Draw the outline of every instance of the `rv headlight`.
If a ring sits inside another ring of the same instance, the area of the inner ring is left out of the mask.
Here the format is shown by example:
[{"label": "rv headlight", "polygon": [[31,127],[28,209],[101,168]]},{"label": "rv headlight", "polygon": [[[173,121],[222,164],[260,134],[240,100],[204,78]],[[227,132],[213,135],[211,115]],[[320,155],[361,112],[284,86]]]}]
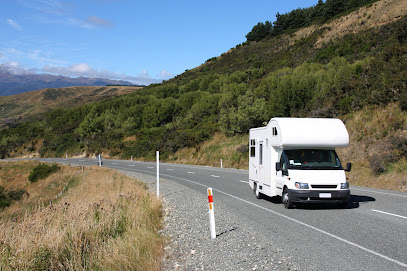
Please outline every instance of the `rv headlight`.
[{"label": "rv headlight", "polygon": [[298,189],[309,189],[309,187],[307,183],[305,183],[295,182],[295,187]]},{"label": "rv headlight", "polygon": [[345,183],[341,183],[341,189],[349,189],[349,183],[347,182]]}]

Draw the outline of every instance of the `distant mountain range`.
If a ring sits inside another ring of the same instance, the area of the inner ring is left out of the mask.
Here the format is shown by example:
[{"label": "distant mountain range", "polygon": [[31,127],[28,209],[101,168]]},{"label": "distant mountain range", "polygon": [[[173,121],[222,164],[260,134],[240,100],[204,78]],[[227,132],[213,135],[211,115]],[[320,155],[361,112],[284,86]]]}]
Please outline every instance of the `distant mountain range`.
[{"label": "distant mountain range", "polygon": [[58,88],[76,86],[95,86],[118,85],[124,85],[139,86],[128,81],[99,78],[76,77],[74,78],[60,75],[42,74],[31,73],[23,74],[15,74],[8,71],[0,69],[0,96],[8,96],[46,88]]}]

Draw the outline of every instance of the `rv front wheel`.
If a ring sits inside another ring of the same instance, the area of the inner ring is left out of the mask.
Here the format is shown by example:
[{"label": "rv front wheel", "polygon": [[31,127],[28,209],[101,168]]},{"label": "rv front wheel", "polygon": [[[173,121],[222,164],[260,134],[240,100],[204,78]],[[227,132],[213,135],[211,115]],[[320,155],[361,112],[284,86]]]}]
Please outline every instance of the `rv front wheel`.
[{"label": "rv front wheel", "polygon": [[293,204],[293,203],[290,198],[289,195],[288,189],[289,188],[285,187],[282,195],[282,203],[284,204],[285,208],[289,209],[292,208]]},{"label": "rv front wheel", "polygon": [[254,193],[257,199],[261,199],[262,198],[262,194],[259,190],[258,185],[257,183],[254,183]]}]

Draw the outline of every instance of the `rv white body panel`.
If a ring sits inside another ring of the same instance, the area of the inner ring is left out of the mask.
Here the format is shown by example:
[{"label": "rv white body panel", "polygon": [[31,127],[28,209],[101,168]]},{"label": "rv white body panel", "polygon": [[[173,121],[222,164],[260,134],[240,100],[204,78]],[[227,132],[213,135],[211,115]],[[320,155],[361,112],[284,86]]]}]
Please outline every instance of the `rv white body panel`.
[{"label": "rv white body panel", "polygon": [[[337,119],[286,118],[272,118],[266,127],[250,129],[249,140],[249,183],[252,189],[257,189],[258,193],[270,196],[283,196],[286,189],[292,196],[299,201],[307,200],[330,199],[347,202],[349,195],[345,173],[334,150],[338,147],[346,147],[349,143],[349,136],[345,126],[341,120]],[[311,157],[306,156],[318,155],[324,159],[329,158],[335,166],[329,163],[329,168],[320,161],[312,161]],[[296,183],[302,183],[301,187],[297,188]],[[304,153],[304,157],[300,157],[300,153]],[[276,168],[277,162],[281,168]]]}]

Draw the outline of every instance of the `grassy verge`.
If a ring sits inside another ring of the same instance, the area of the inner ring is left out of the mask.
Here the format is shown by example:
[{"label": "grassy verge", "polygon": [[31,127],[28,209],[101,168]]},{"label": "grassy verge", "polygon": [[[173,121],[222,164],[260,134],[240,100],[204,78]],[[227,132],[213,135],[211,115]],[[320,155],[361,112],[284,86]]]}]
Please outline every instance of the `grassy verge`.
[{"label": "grassy verge", "polygon": [[[23,199],[0,212],[0,270],[160,270],[164,239],[157,233],[161,226],[161,203],[148,193],[145,184],[107,169],[87,168],[83,171],[70,167],[64,166],[61,171],[35,183],[21,181],[16,186],[24,186],[28,194]],[[4,179],[4,172],[10,172],[12,167],[19,167],[27,176],[33,165],[25,162],[16,164],[8,163],[1,163],[2,183],[11,182]]]}]

